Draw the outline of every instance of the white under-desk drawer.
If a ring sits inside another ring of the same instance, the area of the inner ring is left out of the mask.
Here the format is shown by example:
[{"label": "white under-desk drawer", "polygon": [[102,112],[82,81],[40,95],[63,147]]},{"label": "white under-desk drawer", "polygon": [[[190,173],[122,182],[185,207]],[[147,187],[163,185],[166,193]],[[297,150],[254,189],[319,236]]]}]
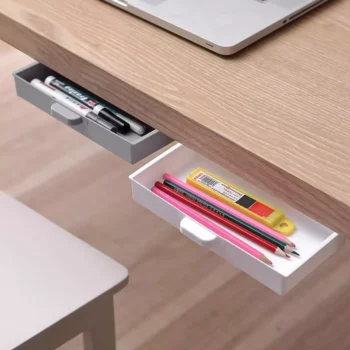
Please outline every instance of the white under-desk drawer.
[{"label": "white under-desk drawer", "polygon": [[35,63],[14,73],[14,77],[18,96],[39,108],[48,114],[64,123],[71,128],[82,134],[130,163],[135,163],[172,142],[170,138],[156,130],[146,125],[146,133],[141,136],[133,132],[129,132],[123,135],[112,132],[91,120],[86,118],[81,118],[76,114],[60,104],[31,85],[30,82],[36,78],[44,81],[48,76],[53,75],[61,79],[61,75],[41,64]]},{"label": "white under-desk drawer", "polygon": [[[211,250],[277,293],[282,295],[289,291],[305,277],[336,252],[343,243],[343,238],[336,233],[306,216],[282,202],[277,198],[256,188],[249,183],[231,173],[222,167],[180,144],[178,144],[159,156],[130,176],[134,200],[171,224],[196,243]],[[297,230],[289,237],[296,245],[301,256],[288,259],[279,257],[243,237],[232,233],[261,251],[274,263],[272,267],[255,258],[223,239],[185,215],[179,210],[154,194],[151,189],[156,181],[162,181],[163,173],[168,173],[184,181],[187,175],[191,173],[197,167],[203,168],[244,189],[271,204],[283,210],[288,218],[294,222]]]}]

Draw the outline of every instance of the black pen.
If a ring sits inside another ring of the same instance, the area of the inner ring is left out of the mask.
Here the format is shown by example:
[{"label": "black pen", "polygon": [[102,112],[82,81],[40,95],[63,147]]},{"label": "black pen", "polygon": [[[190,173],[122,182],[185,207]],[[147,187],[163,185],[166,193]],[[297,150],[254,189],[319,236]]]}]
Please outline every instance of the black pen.
[{"label": "black pen", "polygon": [[53,87],[62,92],[69,95],[92,110],[96,115],[110,123],[115,126],[118,132],[125,134],[130,131],[130,125],[125,121],[110,111],[90,96],[84,93],[62,81],[59,80],[53,76],[46,77],[45,84]]},{"label": "black pen", "polygon": [[77,114],[81,117],[83,117],[91,120],[102,126],[113,133],[117,133],[117,128],[97,115],[89,108],[84,105],[70,96],[67,95],[57,89],[46,84],[38,79],[33,79],[30,84],[43,93],[49,96],[54,100]]}]

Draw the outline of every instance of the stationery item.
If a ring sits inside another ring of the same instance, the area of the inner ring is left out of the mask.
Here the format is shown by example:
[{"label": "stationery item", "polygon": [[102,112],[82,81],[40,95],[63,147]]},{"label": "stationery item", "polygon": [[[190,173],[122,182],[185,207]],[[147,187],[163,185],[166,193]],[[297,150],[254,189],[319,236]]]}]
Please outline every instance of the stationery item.
[{"label": "stationery item", "polygon": [[[167,173],[162,176],[164,180],[169,181],[183,190],[182,191],[178,190],[181,194],[186,195],[186,193],[192,194],[201,200],[201,203],[209,208],[208,205],[213,207],[215,212],[221,211],[226,214],[233,216],[258,230],[263,232],[293,247],[297,246],[286,237],[278,233],[272,229],[260,223],[240,212],[213,198],[191,186],[187,185],[186,183]],[[176,190],[176,188],[172,188]]]},{"label": "stationery item", "polygon": [[168,195],[164,192],[153,186],[152,191],[153,192],[164,200],[178,209],[182,212],[189,217],[193,219],[202,225],[207,228],[220,237],[226,240],[237,247],[261,261],[272,266],[272,262],[263,254],[243,241],[232,235],[224,229],[209,220],[185,205]]},{"label": "stationery item", "polygon": [[[179,193],[184,196],[206,208],[211,211],[236,224],[240,226],[258,236],[277,246],[282,250],[287,253],[292,253],[298,256],[300,255],[294,251],[294,248],[283,242],[275,238],[256,228],[245,221],[240,219],[237,217],[230,214],[190,192],[184,189],[168,180],[164,180],[164,185]],[[245,214],[241,214],[242,216]]]},{"label": "stationery item", "polygon": [[130,128],[134,132],[139,135],[144,135],[146,131],[146,126],[136,120],[121,110],[117,111],[115,106],[113,110],[112,108],[100,102],[97,97],[93,97],[91,93],[89,93],[84,89],[71,83],[57,79],[57,78],[51,75],[45,79],[45,84],[50,85],[74,98],[86,106],[92,109],[94,113],[114,124],[118,127],[118,131],[124,134],[128,132]]},{"label": "stationery item", "polygon": [[70,96],[89,108],[97,115],[110,123],[115,126],[120,133],[125,134],[130,131],[130,125],[125,121],[110,111],[105,107],[103,105],[99,104],[97,100],[86,94],[82,91],[76,87],[74,87],[65,82],[58,80],[55,76],[50,76],[45,79],[45,84],[49,85]]},{"label": "stationery item", "polygon": [[187,197],[171,189],[160,182],[156,182],[155,187],[159,189],[175,199],[180,202],[211,219],[241,235],[247,238],[253,242],[270,251],[279,256],[286,257],[290,257],[284,252],[276,245],[267,241],[248,230],[237,224],[227,219],[205,207],[201,205]]},{"label": "stationery item", "polygon": [[198,189],[203,192],[225,204],[241,212],[259,222],[271,228],[284,235],[289,235],[294,231],[295,227],[293,223],[285,217],[283,211],[265,202],[237,187],[209,172],[200,168],[196,168],[186,179],[187,184]]},{"label": "stationery item", "polygon": [[57,102],[62,105],[81,116],[92,120],[110,131],[116,133],[118,129],[113,125],[99,117],[95,114],[88,108],[82,104],[71,97],[61,92],[55,88],[47,85],[43,82],[38,79],[32,79],[31,83],[35,88],[39,90],[43,93],[49,96]]}]

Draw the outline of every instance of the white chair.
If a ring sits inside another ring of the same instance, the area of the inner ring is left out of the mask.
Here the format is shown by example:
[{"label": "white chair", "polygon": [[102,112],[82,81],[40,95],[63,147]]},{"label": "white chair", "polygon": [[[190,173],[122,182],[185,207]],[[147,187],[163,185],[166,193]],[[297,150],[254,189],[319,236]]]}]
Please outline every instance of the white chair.
[{"label": "white chair", "polygon": [[83,332],[85,350],[116,350],[115,337],[113,295],[127,284],[128,270],[121,265],[80,240],[7,195],[0,192],[0,350],[53,350]]}]

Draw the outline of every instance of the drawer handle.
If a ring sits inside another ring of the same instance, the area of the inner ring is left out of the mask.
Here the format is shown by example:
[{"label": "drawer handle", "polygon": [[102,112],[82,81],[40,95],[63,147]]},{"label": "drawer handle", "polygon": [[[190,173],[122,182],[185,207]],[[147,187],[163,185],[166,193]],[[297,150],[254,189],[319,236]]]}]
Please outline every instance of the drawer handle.
[{"label": "drawer handle", "polygon": [[51,107],[51,114],[53,117],[67,125],[78,125],[82,123],[83,121],[82,117],[63,106],[57,103],[54,103]]},{"label": "drawer handle", "polygon": [[181,220],[180,225],[180,232],[196,243],[202,246],[208,246],[212,244],[217,238],[217,236],[201,225],[192,219],[188,217],[186,217]]},{"label": "drawer handle", "polygon": [[128,7],[128,4],[126,0],[112,0],[113,3],[120,6],[127,7]]}]

